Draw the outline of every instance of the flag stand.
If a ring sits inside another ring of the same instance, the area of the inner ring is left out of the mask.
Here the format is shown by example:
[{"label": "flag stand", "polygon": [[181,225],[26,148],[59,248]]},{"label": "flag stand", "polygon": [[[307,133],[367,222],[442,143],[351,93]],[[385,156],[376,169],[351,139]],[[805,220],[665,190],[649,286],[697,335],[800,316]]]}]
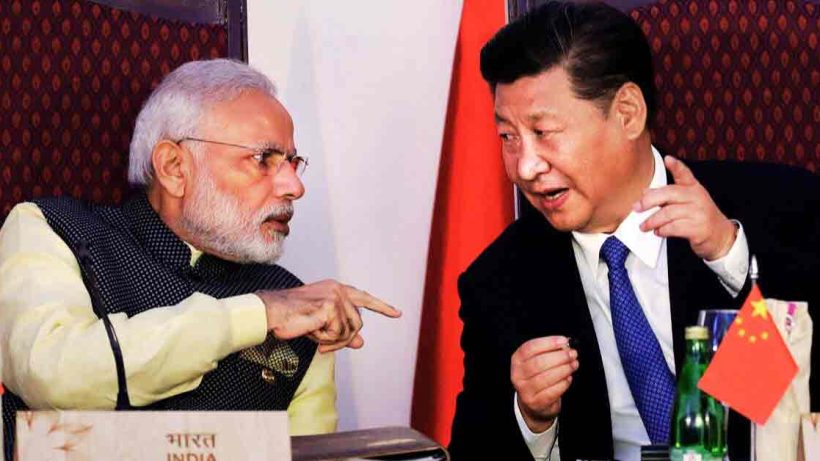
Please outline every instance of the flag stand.
[{"label": "flag stand", "polygon": [[[750,421],[750,461],[756,461],[756,424],[754,421]],[[756,257],[752,254],[750,264],[750,276],[752,284],[756,284],[759,277],[759,269]]]}]

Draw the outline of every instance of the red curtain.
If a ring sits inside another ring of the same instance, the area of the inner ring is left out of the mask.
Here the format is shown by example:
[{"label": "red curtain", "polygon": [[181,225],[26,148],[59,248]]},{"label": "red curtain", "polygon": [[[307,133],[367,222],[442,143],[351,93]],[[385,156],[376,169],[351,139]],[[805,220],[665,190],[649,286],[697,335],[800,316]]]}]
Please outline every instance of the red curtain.
[{"label": "red curtain", "polygon": [[461,388],[463,373],[463,356],[459,344],[462,326],[458,316],[457,278],[478,255],[513,219],[513,187],[506,177],[501,158],[499,141],[494,124],[492,94],[480,75],[479,56],[481,47],[505,22],[505,0],[464,0],[462,15],[453,69],[432,227],[412,408],[412,426],[443,444],[448,444],[456,397]]}]

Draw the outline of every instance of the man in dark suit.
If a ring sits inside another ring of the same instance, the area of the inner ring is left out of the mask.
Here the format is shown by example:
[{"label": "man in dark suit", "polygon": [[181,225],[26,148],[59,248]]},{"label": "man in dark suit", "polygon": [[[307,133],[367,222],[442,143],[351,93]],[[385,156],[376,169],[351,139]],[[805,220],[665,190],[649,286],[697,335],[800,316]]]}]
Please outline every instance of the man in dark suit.
[{"label": "man in dark suit", "polygon": [[[698,310],[706,308],[738,308],[749,288],[749,254],[754,252],[763,267],[762,290],[766,296],[809,301],[811,310],[820,302],[817,288],[820,196],[816,176],[783,167],[721,163],[685,165],[672,157],[663,158],[652,145],[649,127],[655,107],[650,49],[639,27],[625,14],[605,5],[550,2],[499,31],[481,50],[481,71],[494,93],[496,121],[507,175],[520,189],[532,209],[511,225],[468,269],[459,280],[465,361],[464,389],[459,396],[450,449],[453,459],[558,459],[605,459],[638,460],[641,445],[669,443],[676,374],[683,363],[685,326],[696,324]],[[748,429],[738,417],[730,422],[731,459],[748,459]],[[811,380],[812,394],[817,394],[817,379]]]}]

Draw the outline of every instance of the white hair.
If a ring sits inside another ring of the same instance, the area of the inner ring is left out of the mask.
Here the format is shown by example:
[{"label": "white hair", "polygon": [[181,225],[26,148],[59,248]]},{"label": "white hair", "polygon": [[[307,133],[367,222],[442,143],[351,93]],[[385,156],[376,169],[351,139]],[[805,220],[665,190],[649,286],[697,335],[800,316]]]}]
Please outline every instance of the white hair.
[{"label": "white hair", "polygon": [[213,60],[188,62],[169,73],[152,93],[142,108],[137,118],[130,146],[128,179],[131,184],[137,186],[148,186],[153,179],[152,152],[156,144],[164,139],[176,141],[186,137],[196,137],[202,116],[215,104],[234,100],[244,92],[251,90],[257,90],[276,98],[276,86],[263,74],[244,63],[227,59],[215,59]]}]

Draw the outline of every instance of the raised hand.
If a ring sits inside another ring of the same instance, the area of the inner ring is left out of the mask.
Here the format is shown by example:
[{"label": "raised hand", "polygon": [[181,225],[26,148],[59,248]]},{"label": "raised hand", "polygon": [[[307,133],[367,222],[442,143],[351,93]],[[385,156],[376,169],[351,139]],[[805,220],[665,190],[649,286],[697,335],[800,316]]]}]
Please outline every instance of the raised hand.
[{"label": "raised hand", "polygon": [[392,318],[400,317],[401,312],[368,293],[332,280],[326,280],[295,288],[272,291],[264,290],[256,293],[266,305],[268,328],[278,339],[289,339],[306,336],[319,343],[319,352],[330,352],[346,347],[357,349],[363,347],[364,341],[359,332],[363,325],[359,308],[364,308]]},{"label": "raised hand", "polygon": [[634,206],[635,211],[642,211],[657,207],[661,208],[640,225],[642,231],[654,231],[658,236],[684,238],[688,240],[694,253],[703,259],[711,261],[725,256],[733,245],[737,234],[737,228],[718,208],[705,188],[700,184],[686,165],[675,157],[667,156],[663,159],[665,165],[672,175],[675,183],[661,188],[646,190],[641,198]]},{"label": "raised hand", "polygon": [[549,429],[560,411],[561,397],[571,384],[574,371],[578,369],[577,351],[568,347],[568,338],[560,336],[549,336],[530,340],[519,347],[513,355],[511,361],[511,381],[518,395],[518,404],[525,421],[531,431],[539,433]]}]

